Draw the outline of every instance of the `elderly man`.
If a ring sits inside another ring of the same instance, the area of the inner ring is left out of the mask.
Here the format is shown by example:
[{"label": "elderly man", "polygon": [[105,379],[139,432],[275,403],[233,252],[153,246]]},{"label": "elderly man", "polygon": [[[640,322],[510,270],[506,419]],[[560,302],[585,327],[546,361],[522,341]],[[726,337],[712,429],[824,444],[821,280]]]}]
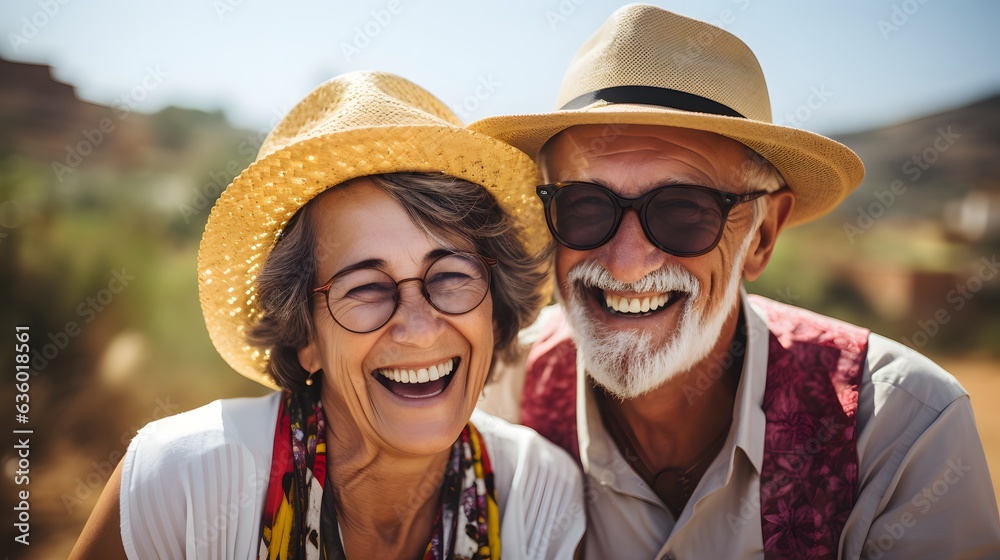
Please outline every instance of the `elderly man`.
[{"label": "elderly man", "polygon": [[761,275],[783,228],[816,219],[839,204],[863,179],[863,165],[850,149],[814,133],[772,125],[766,84],[756,58],[742,41],[721,29],[650,6],[632,5],[619,9],[579,51],[564,79],[557,111],[548,114],[494,117],[470,125],[538,157],[546,182],[537,189],[556,245],[555,266],[559,303],[523,336],[533,344],[525,368],[506,370],[481,406],[535,428],[577,456],[589,479],[587,558],[1000,558],[1000,522],[991,480],[967,393],[951,375],[915,352],[862,328],[744,293],[740,281]]}]

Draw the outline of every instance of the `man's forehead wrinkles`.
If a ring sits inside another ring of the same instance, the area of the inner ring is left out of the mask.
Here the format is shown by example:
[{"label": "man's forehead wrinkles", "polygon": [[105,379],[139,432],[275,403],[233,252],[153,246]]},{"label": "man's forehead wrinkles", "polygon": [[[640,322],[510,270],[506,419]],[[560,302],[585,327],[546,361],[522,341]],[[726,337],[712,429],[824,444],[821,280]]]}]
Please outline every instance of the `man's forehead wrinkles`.
[{"label": "man's forehead wrinkles", "polygon": [[569,137],[570,143],[576,148],[579,153],[588,154],[607,154],[612,155],[620,153],[639,151],[647,151],[668,153],[675,150],[692,151],[682,144],[656,135],[646,135],[624,134],[619,136],[608,138],[599,135],[578,137],[574,136]]},{"label": "man's forehead wrinkles", "polygon": [[556,180],[589,180],[616,191],[626,185],[632,185],[631,190],[637,187],[643,191],[659,186],[674,184],[691,184],[716,187],[728,183],[723,175],[723,171],[706,158],[682,157],[657,150],[639,150],[604,157],[595,156],[571,163],[563,168]]},{"label": "man's forehead wrinkles", "polygon": [[654,136],[644,135],[618,139],[607,143],[589,143],[573,138],[571,144],[574,149],[569,150],[568,157],[571,161],[592,161],[596,163],[621,158],[635,158],[650,162],[654,162],[691,161],[706,170],[718,171],[706,149],[694,147]]},{"label": "man's forehead wrinkles", "polygon": [[650,174],[640,169],[636,166],[617,166],[613,169],[585,168],[580,168],[558,179],[564,181],[585,181],[597,184],[620,194],[632,195],[641,194],[658,187],[672,185],[693,185],[712,186],[703,184],[712,182],[707,175],[689,167],[685,169],[675,168],[668,173],[656,174]]}]

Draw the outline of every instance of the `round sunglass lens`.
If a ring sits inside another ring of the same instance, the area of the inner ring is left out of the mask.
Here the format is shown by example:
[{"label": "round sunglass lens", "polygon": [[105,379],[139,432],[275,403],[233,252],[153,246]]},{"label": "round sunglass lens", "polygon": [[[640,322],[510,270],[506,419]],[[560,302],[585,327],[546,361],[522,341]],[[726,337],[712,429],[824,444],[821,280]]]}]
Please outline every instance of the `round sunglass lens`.
[{"label": "round sunglass lens", "polygon": [[616,214],[614,201],[604,192],[598,188],[579,184],[572,184],[555,190],[550,208],[550,217],[556,233],[563,243],[577,248],[589,248],[599,245],[613,229]]},{"label": "round sunglass lens", "polygon": [[646,209],[646,221],[653,238],[662,246],[673,252],[684,254],[701,252],[710,247],[720,234],[724,221],[722,210],[718,202],[708,193],[693,188],[668,188],[662,190],[651,199]]}]

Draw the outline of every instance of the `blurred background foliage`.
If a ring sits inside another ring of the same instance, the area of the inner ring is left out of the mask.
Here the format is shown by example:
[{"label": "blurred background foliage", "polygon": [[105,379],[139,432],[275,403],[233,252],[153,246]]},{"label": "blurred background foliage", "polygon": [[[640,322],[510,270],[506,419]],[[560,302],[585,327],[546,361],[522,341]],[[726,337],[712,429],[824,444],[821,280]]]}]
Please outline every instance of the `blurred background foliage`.
[{"label": "blurred background foliage", "polygon": [[1000,319],[1000,271],[996,270],[1000,241],[1000,101],[1000,94],[979,101],[891,126],[835,137],[859,153],[868,170],[863,184],[836,209],[823,219],[786,231],[779,239],[775,255],[762,277],[748,287],[750,291],[781,299],[865,326],[939,359],[980,357],[985,359],[1000,358]]},{"label": "blurred background foliage", "polygon": [[[196,278],[197,246],[212,204],[223,187],[252,160],[266,132],[234,128],[223,114],[169,107],[155,114],[139,114],[79,101],[71,86],[54,80],[47,66],[0,61],[0,289],[5,329],[29,324],[36,371],[31,382],[31,486],[32,552],[38,557],[65,557],[135,430],[148,421],[222,398],[265,394],[266,390],[231,371],[211,346],[199,308]],[[812,224],[786,231],[764,276],[748,290],[857,323],[898,340],[908,340],[961,375],[963,366],[980,373],[975,383],[993,382],[1000,338],[1000,278],[981,278],[973,298],[959,309],[948,295],[959,286],[969,286],[1000,245],[1000,96],[882,129],[863,131],[838,138],[859,152],[869,169],[865,184],[832,214]],[[0,508],[10,511],[16,462],[9,448],[1,450]],[[939,152],[914,181],[913,157],[932,156],[929,147]],[[949,126],[957,136],[945,151],[935,148],[935,142]],[[993,433],[998,419],[979,416],[984,438]],[[942,308],[949,319],[932,334],[930,322]],[[12,383],[0,384],[0,402],[13,402]],[[0,540],[12,542],[14,528],[0,525]],[[893,181],[901,181],[906,190],[893,194]],[[21,428],[5,417],[7,429]]]}]

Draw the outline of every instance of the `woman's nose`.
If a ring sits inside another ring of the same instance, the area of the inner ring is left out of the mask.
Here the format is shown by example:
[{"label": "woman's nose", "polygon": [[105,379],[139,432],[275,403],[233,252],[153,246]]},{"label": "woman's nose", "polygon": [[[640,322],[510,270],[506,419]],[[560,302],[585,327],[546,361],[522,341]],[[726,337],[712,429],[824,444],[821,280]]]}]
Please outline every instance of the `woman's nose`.
[{"label": "woman's nose", "polygon": [[444,328],[444,323],[439,313],[430,303],[425,296],[420,282],[414,282],[402,281],[398,287],[400,300],[398,307],[390,323],[390,335],[394,341],[405,345],[424,348],[432,346],[440,336]]}]

